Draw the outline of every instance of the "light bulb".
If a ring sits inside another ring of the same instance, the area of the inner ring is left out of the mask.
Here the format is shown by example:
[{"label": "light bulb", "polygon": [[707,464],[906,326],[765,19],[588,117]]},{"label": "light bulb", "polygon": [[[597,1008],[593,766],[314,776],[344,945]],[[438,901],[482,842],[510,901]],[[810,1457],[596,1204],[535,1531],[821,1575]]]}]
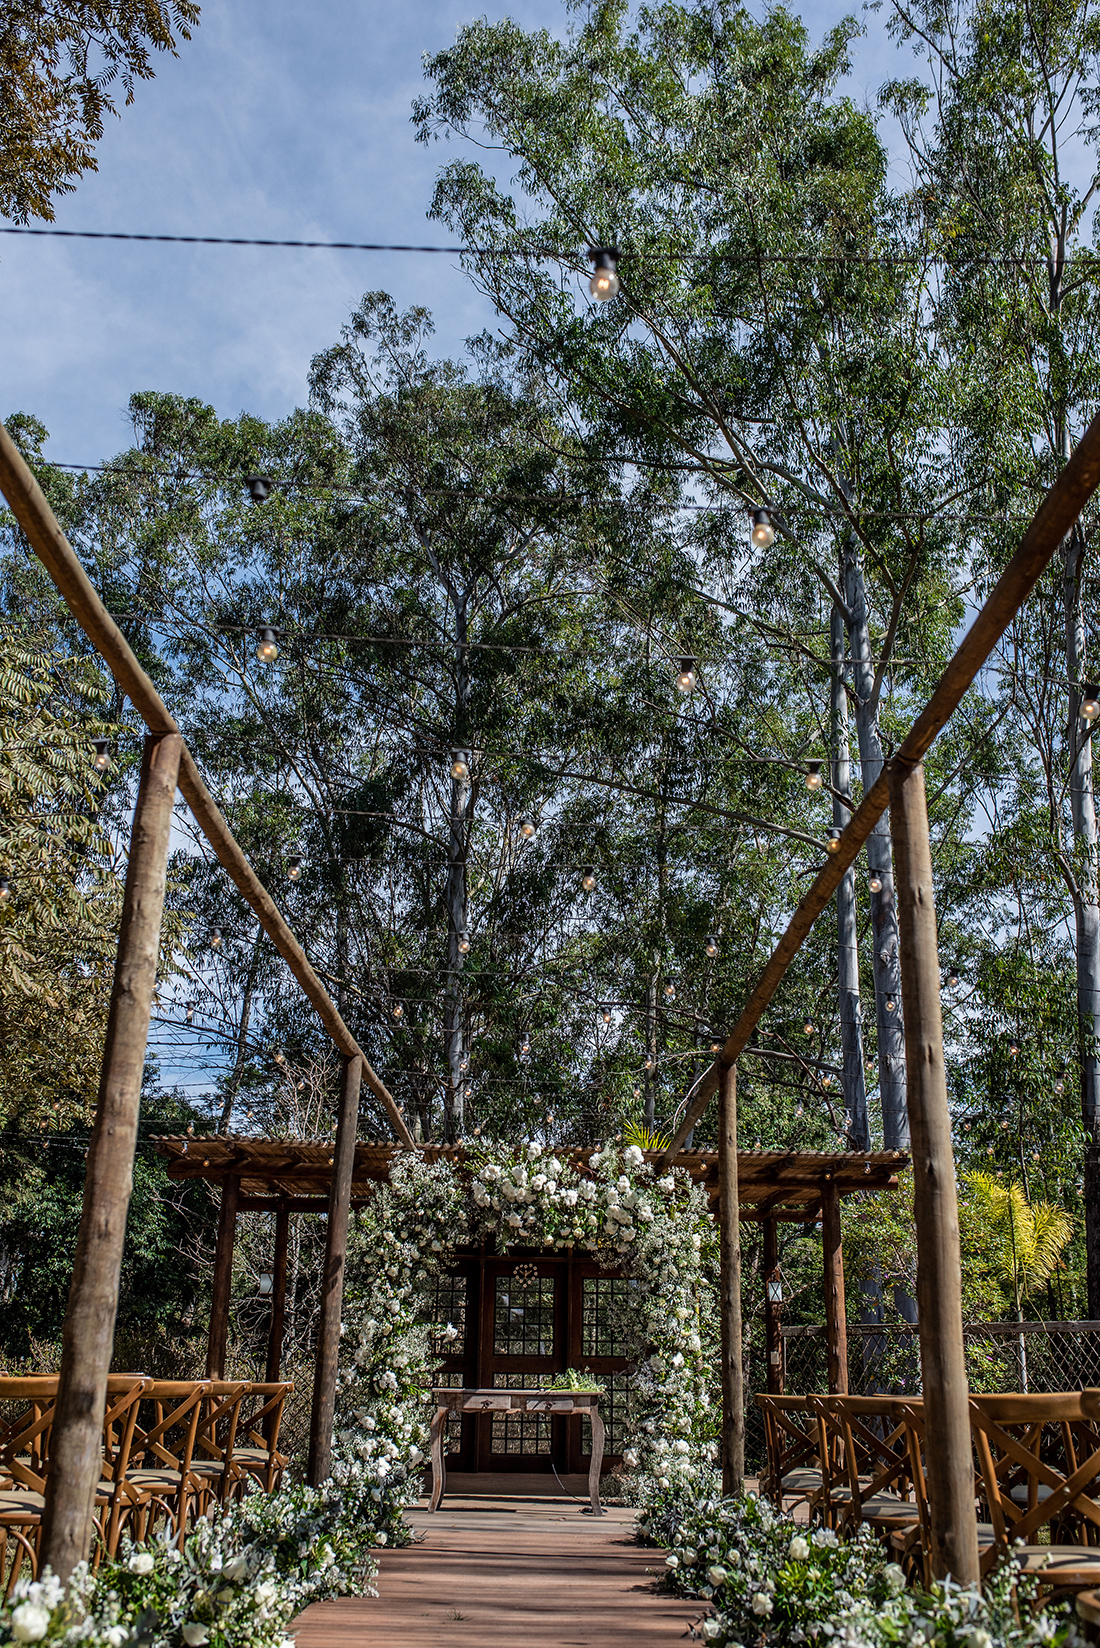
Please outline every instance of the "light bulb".
[{"label": "light bulb", "polygon": [[195,1004],[193,1001],[189,1001],[186,1005],[186,1021],[191,1024],[194,1020]]},{"label": "light bulb", "polygon": [[868,886],[871,893],[876,894],[882,891],[883,885],[881,877],[874,871],[872,871],[868,881]]},{"label": "light bulb", "polygon": [[618,293],[620,286],[617,270],[617,249],[608,247],[594,247],[589,249],[589,256],[594,266],[594,271],[590,279],[589,288],[591,296],[601,302],[608,301]]},{"label": "light bulb", "polygon": [[582,885],[584,889],[590,891],[595,888],[597,880],[595,869],[589,865],[585,870],[582,876]]},{"label": "light bulb", "polygon": [[803,1113],[803,1108],[801,1105],[797,1105],[795,1112],[796,1119],[802,1118]]},{"label": "light bulb", "polygon": [[399,1002],[394,1005],[392,1009],[392,1013],[395,1020],[400,1020],[404,1014],[404,1006]]},{"label": "light bulb", "polygon": [[896,1003],[894,997],[887,997],[884,1004],[885,1010],[888,1013],[892,1014],[896,1008]]},{"label": "light bulb", "polygon": [[0,905],[8,904],[12,896],[12,888],[9,879],[5,876],[0,876]]},{"label": "light bulb", "polygon": [[1011,1058],[1016,1058],[1019,1050],[1017,1045],[1014,1043],[1009,1045],[1009,1053]]},{"label": "light bulb", "polygon": [[1065,1084],[1063,1078],[1057,1078],[1054,1084],[1054,1090],[1057,1095],[1061,1096],[1065,1090]]},{"label": "light bulb", "polygon": [[110,764],[109,741],[104,738],[97,738],[92,741],[95,752],[93,763],[94,768],[98,771],[105,771]]},{"label": "light bulb", "polygon": [[960,982],[960,973],[958,967],[953,967],[949,969],[946,981],[948,988],[954,989],[957,988]]},{"label": "light bulb", "polygon": [[826,851],[831,855],[836,854],[840,849],[842,832],[839,828],[835,827],[830,830],[828,839],[826,842]]},{"label": "light bulb", "polygon": [[601,1019],[604,1024],[610,1024],[612,1020],[612,1014],[610,1008],[605,1005],[601,1011]]},{"label": "light bulb", "polygon": [[533,838],[537,831],[537,824],[529,817],[525,817],[520,820],[519,826],[520,832],[524,839],[529,839]]},{"label": "light bulb", "polygon": [[458,948],[461,954],[468,954],[471,947],[471,941],[468,933],[463,932],[459,935],[458,944]]},{"label": "light bulb", "polygon": [[832,1082],[832,1076],[829,1074],[825,1074],[822,1079],[822,1085],[827,1088],[831,1086]]},{"label": "light bulb", "polygon": [[269,627],[265,627],[260,630],[258,643],[255,650],[255,655],[258,660],[265,663],[273,662],[278,656],[278,648],[273,630]]},{"label": "light bulb", "polygon": [[719,947],[718,939],[716,935],[708,935],[705,947],[705,952],[708,957],[713,958],[717,956]]},{"label": "light bulb", "polygon": [[804,1024],[803,1028],[806,1035],[809,1036],[814,1034],[814,1026],[811,1021],[807,1020]]},{"label": "light bulb", "polygon": [[687,694],[691,692],[696,684],[695,659],[689,656],[684,656],[679,659],[679,669],[675,679],[676,686],[681,693]]},{"label": "light bulb", "polygon": [[754,546],[761,548],[769,547],[774,541],[775,531],[768,508],[761,507],[751,511],[751,540]]},{"label": "light bulb", "polygon": [[719,1040],[713,1038],[710,1042],[710,1051],[713,1053],[718,1053],[722,1051],[724,1044]]},{"label": "light bulb", "polygon": [[460,781],[468,778],[469,774],[468,760],[465,752],[456,750],[453,754],[450,771],[453,778]]},{"label": "light bulb", "polygon": [[811,791],[819,791],[822,787],[822,781],[821,770],[823,763],[821,759],[811,759],[806,762],[806,768],[805,785]]},{"label": "light bulb", "polygon": [[1100,715],[1100,687],[1095,683],[1087,683],[1082,690],[1082,700],[1080,708],[1080,717],[1090,724]]},{"label": "light bulb", "polygon": [[277,1049],[273,1055],[274,1059],[277,1064],[282,1065],[285,1063],[285,1054],[281,1049]]},{"label": "light bulb", "polygon": [[469,1100],[472,1096],[472,1088],[468,1085],[464,1086],[462,1095],[464,1100]]},{"label": "light bulb", "polygon": [[469,1057],[464,1053],[459,1062],[459,1066],[458,1066],[460,1073],[464,1073],[469,1067]]},{"label": "light bulb", "polygon": [[211,929],[209,939],[210,949],[217,950],[221,948],[223,939],[220,927],[215,927]]},{"label": "light bulb", "polygon": [[522,1056],[526,1056],[530,1054],[531,1048],[530,1038],[524,1037],[520,1050]]},{"label": "light bulb", "polygon": [[655,1066],[655,1061],[653,1057],[647,1055],[647,1056],[644,1062],[644,1067],[647,1071],[651,1071]]},{"label": "light bulb", "polygon": [[675,998],[676,992],[675,985],[670,981],[664,986],[664,994],[667,1000],[671,1000]]},{"label": "light bulb", "polygon": [[292,855],[288,858],[287,865],[287,871],[288,879],[292,882],[298,882],[301,876],[303,861],[301,855]]},{"label": "light bulb", "polygon": [[274,483],[270,477],[262,475],[251,475],[246,478],[246,483],[249,489],[252,501],[257,504],[265,501],[273,488]]}]

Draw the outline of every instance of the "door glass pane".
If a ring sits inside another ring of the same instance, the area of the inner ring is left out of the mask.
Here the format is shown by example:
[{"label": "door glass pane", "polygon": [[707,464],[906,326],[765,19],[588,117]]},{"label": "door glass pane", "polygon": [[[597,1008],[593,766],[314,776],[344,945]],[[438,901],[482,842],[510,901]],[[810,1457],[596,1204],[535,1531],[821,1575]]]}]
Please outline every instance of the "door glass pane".
[{"label": "door glass pane", "polygon": [[523,1356],[552,1357],[554,1349],[554,1318],[555,1282],[553,1277],[538,1277],[531,1281],[518,1282],[516,1276],[496,1277],[493,1346],[494,1356]]},{"label": "door glass pane", "polygon": [[[599,1378],[605,1389],[600,1401],[600,1412],[605,1424],[605,1455],[621,1455],[624,1447],[627,1422],[629,1415],[629,1373],[600,1373]],[[592,1429],[590,1420],[586,1417],[581,1418],[581,1455],[590,1458],[592,1449]]]},{"label": "door glass pane", "polygon": [[[442,1331],[433,1336],[433,1350],[436,1355],[460,1356],[464,1353],[466,1340],[467,1278],[465,1274],[443,1274],[436,1277],[429,1303],[429,1320]],[[448,1323],[458,1329],[456,1338],[446,1339],[443,1333]]]},{"label": "door glass pane", "polygon": [[615,1318],[617,1313],[614,1307],[626,1305],[637,1285],[632,1279],[597,1276],[583,1278],[582,1307],[582,1357],[622,1356],[628,1354],[628,1348],[617,1335]]},{"label": "door glass pane", "polygon": [[[505,1417],[497,1414],[492,1418],[490,1452],[494,1455],[519,1454],[534,1454],[549,1455],[551,1451],[551,1422],[548,1415],[521,1413]],[[505,1373],[497,1371],[493,1377],[493,1388],[542,1389],[548,1375]]]}]

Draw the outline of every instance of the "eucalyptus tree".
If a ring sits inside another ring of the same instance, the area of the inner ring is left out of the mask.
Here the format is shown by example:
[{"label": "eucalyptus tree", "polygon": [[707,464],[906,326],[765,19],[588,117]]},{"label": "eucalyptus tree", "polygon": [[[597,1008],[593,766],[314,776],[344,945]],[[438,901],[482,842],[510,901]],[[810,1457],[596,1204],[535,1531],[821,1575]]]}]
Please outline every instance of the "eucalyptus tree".
[{"label": "eucalyptus tree", "polygon": [[[982,588],[1013,548],[1022,526],[1100,403],[1095,342],[1100,296],[1092,211],[1100,176],[1096,160],[1095,87],[1100,51],[1100,24],[1089,6],[1074,0],[929,6],[891,1],[891,27],[925,61],[925,78],[891,82],[883,97],[902,119],[914,170],[912,204],[927,244],[946,259],[935,314],[941,345],[954,359],[957,396],[952,418],[955,461],[976,502],[971,534]],[[1038,872],[1031,880],[1035,921],[1056,925],[1063,918],[1052,885],[1043,885],[1042,859],[1058,879],[1071,907],[1076,966],[1081,1115],[1087,1137],[1084,1164],[1090,1315],[1100,1310],[1100,866],[1090,733],[1083,688],[1094,668],[1096,584],[1087,553],[1096,535],[1095,511],[1088,511],[1067,537],[1060,562],[1007,635],[989,693],[1010,704],[1020,733],[1033,747],[1038,785],[1022,787],[1017,828],[1028,836]]]},{"label": "eucalyptus tree", "polygon": [[[646,10],[631,27],[622,6],[598,7],[562,41],[506,23],[473,23],[426,66],[435,87],[414,112],[421,137],[453,133],[501,148],[517,164],[515,199],[474,162],[456,161],[441,172],[432,211],[467,243],[466,268],[497,305],[513,341],[570,397],[591,450],[631,461],[646,473],[677,476],[721,516],[718,556],[698,560],[700,594],[777,627],[794,648],[806,647],[805,616],[834,603],[847,631],[846,693],[854,716],[864,790],[882,770],[882,695],[916,687],[936,665],[960,610],[951,593],[958,553],[937,519],[955,484],[942,465],[942,384],[926,329],[926,287],[921,260],[895,256],[906,226],[886,188],[886,156],[871,119],[835,92],[856,26],[846,20],[814,51],[801,25],[779,10],[758,21],[732,3]],[[888,1144],[907,1141],[899,977],[888,826],[884,821],[869,842],[880,1099]],[[618,295],[604,305],[577,304],[573,284],[584,245],[618,247]],[[770,507],[777,538],[732,561],[727,549],[746,508]],[[851,1106],[861,1106],[852,1071],[860,1031],[849,960],[844,970]],[[830,612],[809,645],[819,681],[830,680]],[[899,642],[909,662],[899,681],[892,665]],[[842,948],[851,956],[849,887]],[[839,817],[849,797],[835,784]]]}]

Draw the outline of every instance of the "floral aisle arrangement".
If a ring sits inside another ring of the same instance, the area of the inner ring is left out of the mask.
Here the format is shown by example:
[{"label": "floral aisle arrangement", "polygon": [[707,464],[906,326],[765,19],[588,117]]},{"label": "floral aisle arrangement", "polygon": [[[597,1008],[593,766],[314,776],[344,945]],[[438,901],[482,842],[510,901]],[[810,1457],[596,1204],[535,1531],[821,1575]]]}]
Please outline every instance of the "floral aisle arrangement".
[{"label": "floral aisle arrangement", "polygon": [[991,1577],[983,1592],[944,1581],[927,1591],[907,1587],[904,1574],[866,1527],[851,1539],[841,1539],[833,1529],[797,1524],[754,1495],[722,1500],[716,1477],[701,1492],[653,1495],[637,1520],[641,1533],[667,1549],[663,1582],[667,1588],[702,1599],[712,1610],[693,1628],[695,1637],[720,1647],[752,1642],[758,1648],[789,1648],[836,1639],[845,1648],[905,1648],[932,1643],[941,1648],[1076,1648],[1084,1642],[1067,1607],[1033,1612],[1034,1587],[1007,1565]]},{"label": "floral aisle arrangement", "polygon": [[594,1152],[584,1173],[534,1142],[521,1151],[470,1153],[463,1165],[399,1156],[373,1205],[356,1216],[349,1247],[335,1475],[342,1484],[386,1485],[413,1501],[427,1447],[433,1369],[441,1349],[459,1334],[455,1323],[432,1320],[436,1280],[453,1261],[455,1249],[493,1237],[503,1253],[515,1247],[579,1250],[622,1270],[635,1284],[618,1303],[615,1329],[632,1362],[625,1469],[635,1477],[667,1488],[690,1477],[716,1454],[717,1411],[710,1383],[716,1330],[713,1291],[705,1279],[716,1238],[702,1192],[682,1168],[659,1176],[635,1146]]},{"label": "floral aisle arrangement", "polygon": [[291,1620],[307,1603],[340,1594],[371,1594],[377,1565],[372,1548],[405,1537],[400,1508],[388,1492],[376,1499],[328,1484],[318,1490],[298,1485],[271,1495],[257,1491],[214,1519],[200,1518],[180,1548],[164,1536],[137,1548],[124,1540],[118,1560],[105,1560],[94,1574],[83,1564],[65,1587],[48,1570],[40,1580],[19,1579],[9,1602],[0,1607],[0,1643],[60,1645],[70,1648],[215,1648],[294,1648],[286,1633]]}]

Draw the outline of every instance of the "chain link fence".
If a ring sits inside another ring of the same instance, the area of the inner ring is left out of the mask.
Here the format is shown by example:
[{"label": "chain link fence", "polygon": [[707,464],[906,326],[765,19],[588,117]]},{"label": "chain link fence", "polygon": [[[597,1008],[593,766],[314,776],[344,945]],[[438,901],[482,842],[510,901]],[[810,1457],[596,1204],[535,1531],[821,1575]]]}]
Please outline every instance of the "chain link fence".
[{"label": "chain link fence", "polygon": [[[975,1392],[1031,1391],[1040,1393],[1100,1386],[1100,1321],[965,1323],[964,1336],[969,1386]],[[920,1395],[921,1385],[918,1329],[904,1324],[879,1325],[849,1324],[847,1328],[849,1392],[854,1395],[889,1394]],[[782,1327],[786,1392],[795,1396],[827,1391],[825,1327],[816,1325]]]}]

